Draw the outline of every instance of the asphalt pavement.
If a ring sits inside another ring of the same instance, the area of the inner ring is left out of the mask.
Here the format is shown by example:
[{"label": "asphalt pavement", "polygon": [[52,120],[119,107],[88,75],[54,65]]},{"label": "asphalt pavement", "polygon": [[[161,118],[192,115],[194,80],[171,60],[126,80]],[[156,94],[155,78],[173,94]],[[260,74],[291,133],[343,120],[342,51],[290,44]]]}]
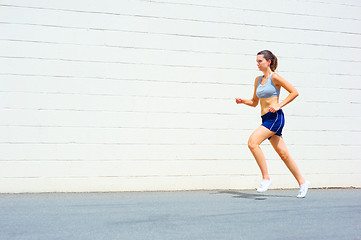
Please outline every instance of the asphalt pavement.
[{"label": "asphalt pavement", "polygon": [[99,193],[54,193],[32,194],[0,194],[0,240],[97,240],[101,239],[112,240],[135,240],[140,239],[169,240],[183,239],[196,240],[200,239],[213,240],[232,239],[243,240],[322,239],[348,240],[361,239],[361,189],[310,189],[306,198],[300,199],[296,198],[297,190],[271,190],[259,195],[255,190],[223,191],[137,192]]}]

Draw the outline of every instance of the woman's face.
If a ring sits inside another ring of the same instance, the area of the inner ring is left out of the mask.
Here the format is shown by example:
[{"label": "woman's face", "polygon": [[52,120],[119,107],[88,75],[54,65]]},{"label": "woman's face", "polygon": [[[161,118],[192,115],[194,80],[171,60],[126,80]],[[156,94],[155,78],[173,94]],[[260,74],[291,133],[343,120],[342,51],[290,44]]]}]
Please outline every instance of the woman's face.
[{"label": "woman's face", "polygon": [[260,71],[265,71],[269,68],[271,61],[272,60],[268,60],[268,61],[265,59],[263,54],[259,54],[261,55],[257,55],[256,61],[257,63],[257,65]]}]

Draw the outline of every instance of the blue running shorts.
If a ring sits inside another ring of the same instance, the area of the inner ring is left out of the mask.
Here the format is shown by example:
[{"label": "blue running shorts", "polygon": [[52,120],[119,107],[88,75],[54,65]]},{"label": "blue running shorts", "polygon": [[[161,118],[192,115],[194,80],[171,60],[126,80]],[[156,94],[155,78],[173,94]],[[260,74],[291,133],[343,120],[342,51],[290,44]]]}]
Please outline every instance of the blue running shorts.
[{"label": "blue running shorts", "polygon": [[[284,126],[285,122],[284,114],[283,113],[282,109],[281,109],[274,113],[270,112],[269,112],[261,116],[262,120],[262,126],[263,126],[272,131],[275,132],[275,135],[282,136],[282,130]],[[268,138],[269,139],[272,137]]]}]

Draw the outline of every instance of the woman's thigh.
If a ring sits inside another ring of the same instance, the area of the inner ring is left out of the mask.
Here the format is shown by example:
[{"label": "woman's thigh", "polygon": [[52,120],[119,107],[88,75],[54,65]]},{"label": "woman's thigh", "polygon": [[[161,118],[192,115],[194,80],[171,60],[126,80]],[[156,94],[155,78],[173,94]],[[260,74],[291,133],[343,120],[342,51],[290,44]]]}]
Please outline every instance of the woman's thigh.
[{"label": "woman's thigh", "polygon": [[254,131],[251,135],[249,139],[249,144],[255,144],[259,145],[265,140],[270,137],[274,135],[275,133],[265,127],[261,125],[262,126],[260,126],[254,130]]},{"label": "woman's thigh", "polygon": [[275,150],[281,157],[288,154],[288,150],[286,144],[281,136],[275,135],[270,138],[270,142]]}]

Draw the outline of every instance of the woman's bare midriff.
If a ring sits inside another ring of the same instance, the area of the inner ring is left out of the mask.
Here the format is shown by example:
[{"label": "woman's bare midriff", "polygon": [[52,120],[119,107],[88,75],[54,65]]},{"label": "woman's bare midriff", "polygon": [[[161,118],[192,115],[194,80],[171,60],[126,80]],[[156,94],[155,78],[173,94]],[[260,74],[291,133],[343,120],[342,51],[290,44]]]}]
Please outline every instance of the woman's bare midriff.
[{"label": "woman's bare midriff", "polygon": [[268,98],[264,98],[260,99],[261,111],[261,115],[263,115],[269,112],[269,106],[278,104],[279,100],[279,97],[270,97]]}]

